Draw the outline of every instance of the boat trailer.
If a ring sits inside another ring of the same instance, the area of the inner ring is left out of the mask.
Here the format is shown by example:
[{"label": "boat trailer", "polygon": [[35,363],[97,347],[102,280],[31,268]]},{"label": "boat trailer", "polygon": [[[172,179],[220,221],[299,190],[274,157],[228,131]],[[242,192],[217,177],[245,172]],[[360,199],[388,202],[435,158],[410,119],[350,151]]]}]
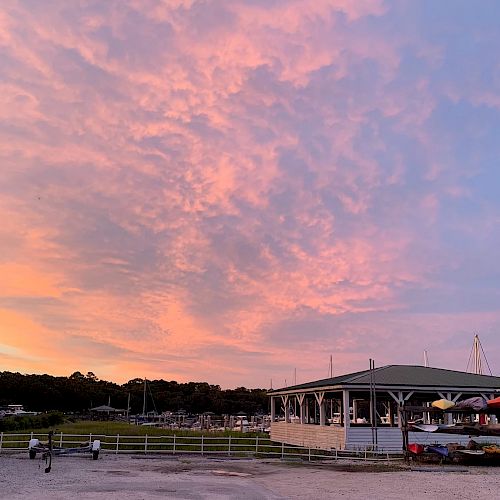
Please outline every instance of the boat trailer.
[{"label": "boat trailer", "polygon": [[46,474],[51,471],[52,456],[86,453],[90,453],[93,460],[97,460],[98,458],[101,447],[101,441],[96,439],[91,442],[82,443],[79,447],[71,447],[53,446],[53,438],[54,432],[50,431],[48,434],[48,443],[42,443],[36,438],[30,439],[28,448],[29,452],[29,458],[35,460],[37,453],[42,453],[42,459],[44,459],[48,465],[45,469]]}]

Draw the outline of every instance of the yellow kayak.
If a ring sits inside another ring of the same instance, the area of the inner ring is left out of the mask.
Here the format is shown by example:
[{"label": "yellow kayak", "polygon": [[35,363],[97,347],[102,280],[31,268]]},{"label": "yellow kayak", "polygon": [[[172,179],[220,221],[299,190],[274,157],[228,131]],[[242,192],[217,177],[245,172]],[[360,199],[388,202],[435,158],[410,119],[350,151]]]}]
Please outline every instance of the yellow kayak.
[{"label": "yellow kayak", "polygon": [[433,402],[432,403],[432,407],[438,408],[444,410],[446,410],[451,408],[455,406],[455,403],[449,400],[445,399],[441,399]]},{"label": "yellow kayak", "polygon": [[496,445],[489,445],[491,446],[486,446],[482,448],[484,452],[488,453],[489,454],[500,454],[500,447]]}]

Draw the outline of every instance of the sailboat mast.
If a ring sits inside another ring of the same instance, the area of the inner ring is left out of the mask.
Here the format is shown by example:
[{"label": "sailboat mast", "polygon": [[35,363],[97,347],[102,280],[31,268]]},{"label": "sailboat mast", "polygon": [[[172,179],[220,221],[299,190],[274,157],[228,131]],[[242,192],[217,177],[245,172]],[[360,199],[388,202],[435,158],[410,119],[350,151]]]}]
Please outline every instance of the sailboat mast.
[{"label": "sailboat mast", "polygon": [[477,334],[474,337],[473,347],[474,357],[474,373],[477,374],[483,374],[482,367],[481,352],[479,338]]},{"label": "sailboat mast", "polygon": [[144,381],[144,385],[143,400],[143,409],[142,414],[145,415],[146,413],[146,384],[147,382],[145,377]]}]

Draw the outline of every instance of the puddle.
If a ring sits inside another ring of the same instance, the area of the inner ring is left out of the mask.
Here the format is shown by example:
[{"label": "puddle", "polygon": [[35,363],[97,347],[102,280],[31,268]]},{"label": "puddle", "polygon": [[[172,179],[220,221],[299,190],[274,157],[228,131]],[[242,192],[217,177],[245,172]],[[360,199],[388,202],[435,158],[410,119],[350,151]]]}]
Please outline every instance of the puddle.
[{"label": "puddle", "polygon": [[220,476],[228,476],[245,477],[252,476],[252,474],[248,473],[230,471],[222,470],[211,470],[212,474]]}]

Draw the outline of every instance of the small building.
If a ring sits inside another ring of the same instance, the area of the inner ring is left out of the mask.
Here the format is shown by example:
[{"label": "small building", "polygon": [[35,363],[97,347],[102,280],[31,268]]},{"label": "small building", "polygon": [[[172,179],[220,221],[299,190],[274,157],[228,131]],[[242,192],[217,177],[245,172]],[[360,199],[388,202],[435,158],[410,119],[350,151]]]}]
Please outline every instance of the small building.
[{"label": "small building", "polygon": [[[402,450],[400,407],[404,405],[419,406],[429,406],[435,399],[448,399],[454,401],[479,396],[490,399],[498,396],[500,391],[500,377],[496,377],[422,366],[388,365],[372,370],[367,370],[269,391],[271,412],[271,439],[278,442],[319,449],[357,450],[371,448],[377,443],[376,449],[389,452]],[[450,441],[450,435],[410,432],[410,442],[419,442],[423,444],[441,439]],[[447,424],[462,419],[465,415],[451,413],[444,416]],[[412,415],[412,419],[428,423],[429,413]],[[452,441],[466,444],[470,436],[453,435]],[[495,416],[490,415],[490,423],[496,423]],[[489,437],[487,441],[499,441]],[[371,415],[375,406],[375,416]],[[372,406],[372,399],[377,402]]]},{"label": "small building", "polygon": [[112,407],[108,405],[102,405],[90,409],[90,413],[93,420],[109,420],[116,417],[118,415],[123,415],[126,411],[123,409],[117,409]]}]

